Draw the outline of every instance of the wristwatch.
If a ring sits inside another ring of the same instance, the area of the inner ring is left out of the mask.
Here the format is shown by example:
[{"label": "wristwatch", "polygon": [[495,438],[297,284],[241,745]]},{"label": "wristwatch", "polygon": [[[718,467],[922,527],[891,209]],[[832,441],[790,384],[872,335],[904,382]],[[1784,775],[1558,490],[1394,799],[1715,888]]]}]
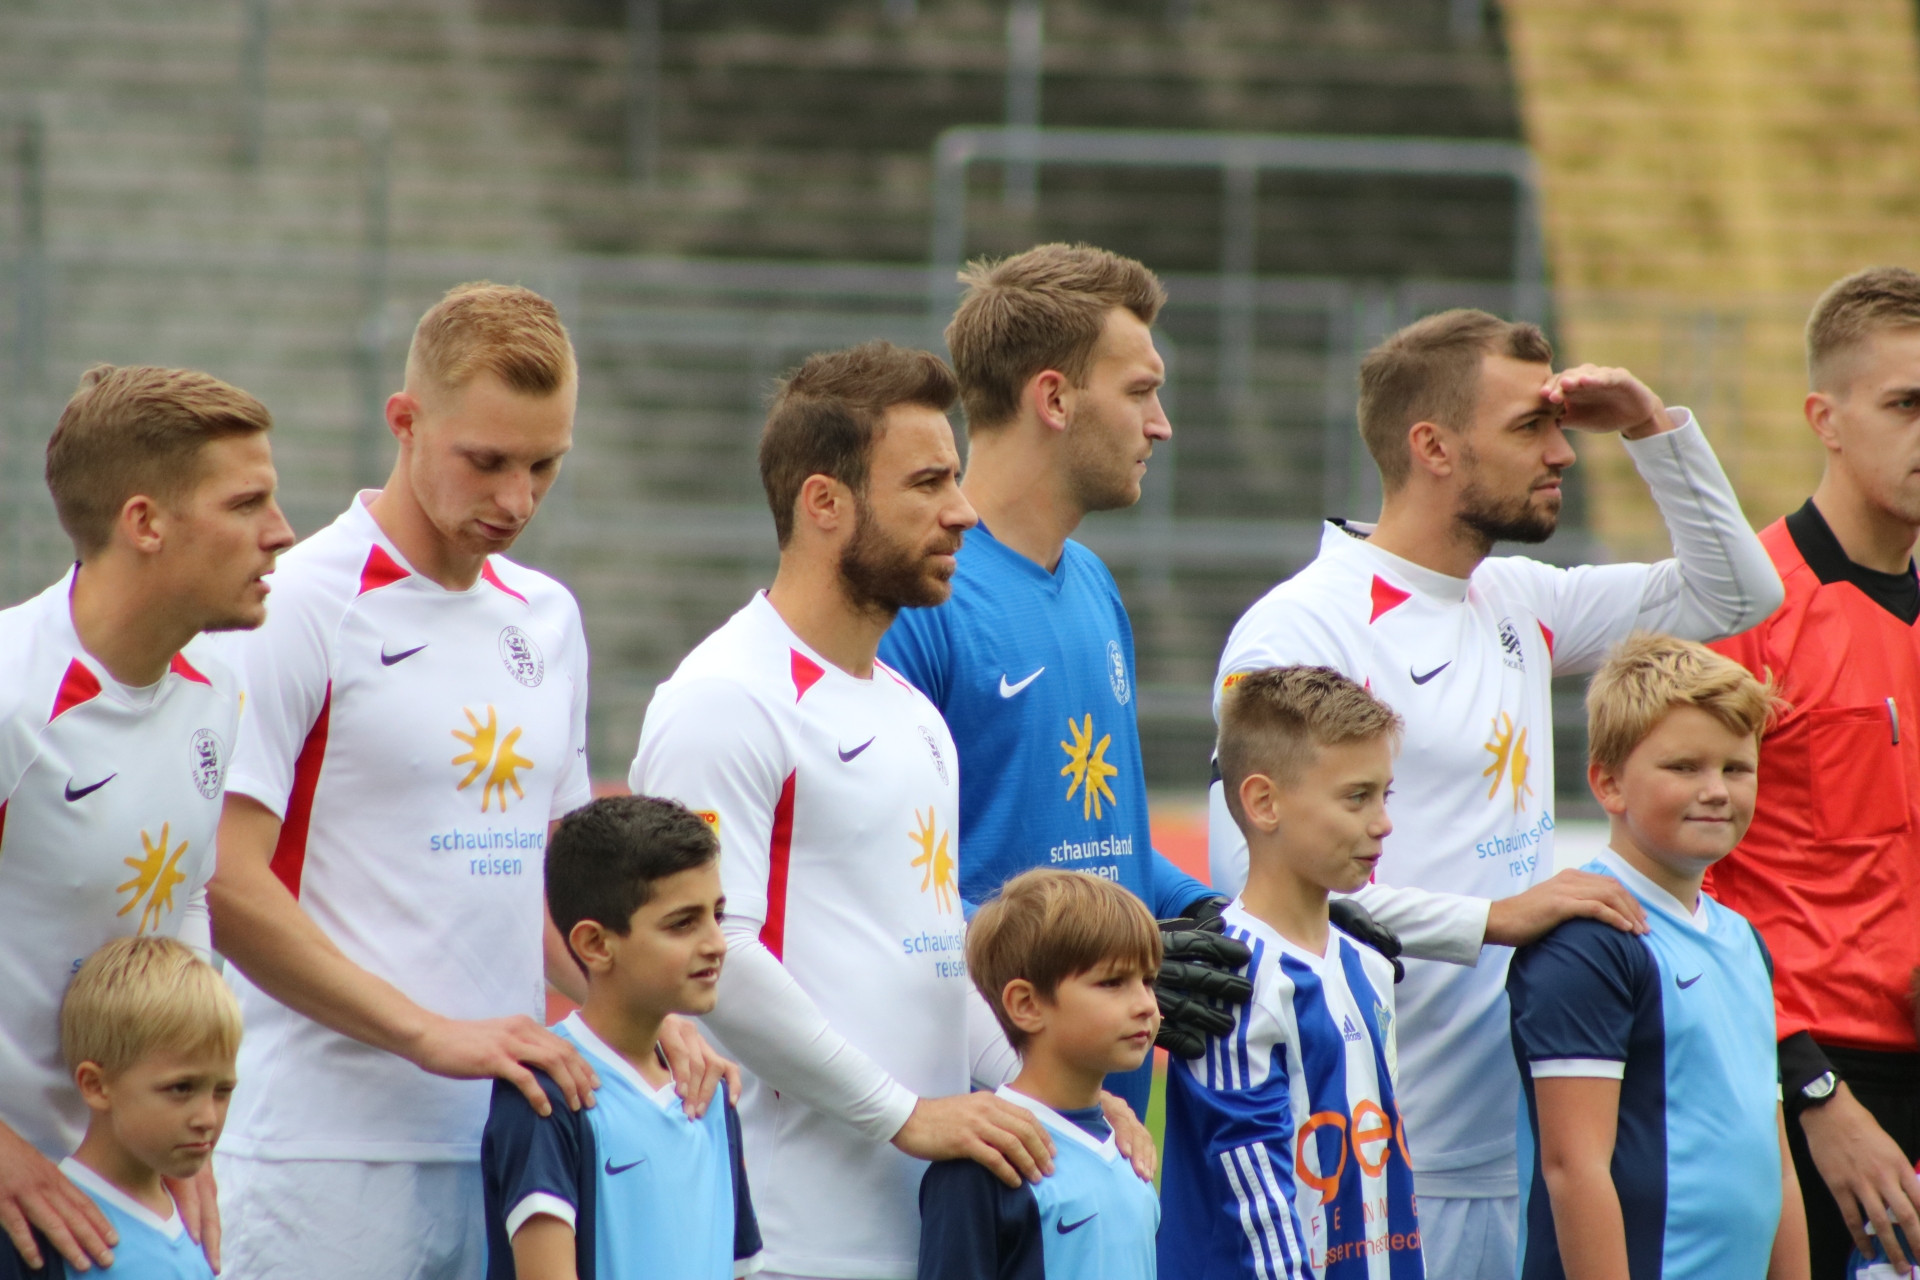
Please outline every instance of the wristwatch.
[{"label": "wristwatch", "polygon": [[1835,1071],[1827,1070],[1814,1078],[1801,1087],[1800,1091],[1803,1101],[1803,1107],[1816,1107],[1822,1105],[1831,1099],[1837,1087],[1838,1081]]}]

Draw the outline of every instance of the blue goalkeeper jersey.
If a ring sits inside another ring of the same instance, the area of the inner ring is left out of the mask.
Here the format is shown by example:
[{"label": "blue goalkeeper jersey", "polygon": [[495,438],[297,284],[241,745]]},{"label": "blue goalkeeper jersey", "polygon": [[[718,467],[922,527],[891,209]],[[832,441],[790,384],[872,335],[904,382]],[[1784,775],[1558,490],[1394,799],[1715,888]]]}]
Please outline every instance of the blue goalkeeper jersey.
[{"label": "blue goalkeeper jersey", "polygon": [[1617,1125],[1611,1170],[1623,1217],[1631,1280],[1759,1280],[1766,1275],[1781,1210],[1777,1051],[1770,962],[1757,933],[1746,919],[1702,894],[1694,914],[1610,850],[1583,869],[1619,878],[1645,907],[1650,933],[1636,937],[1591,920],[1572,919],[1514,955],[1508,976],[1513,1046],[1525,1090],[1526,1110],[1519,1118],[1521,1207],[1519,1251],[1521,1280],[1560,1280],[1565,1274],[1537,1146],[1536,1080],[1551,1077],[1609,1078],[1620,1081]]},{"label": "blue goalkeeper jersey", "polygon": [[1055,1138],[1055,1172],[1036,1183],[1010,1189],[983,1166],[969,1159],[941,1161],[928,1166],[919,1189],[922,1225],[918,1280],[1154,1280],[1159,1201],[1151,1184],[1140,1179],[1118,1148],[1098,1108],[1062,1114],[1004,1086],[997,1096],[1031,1111]]}]

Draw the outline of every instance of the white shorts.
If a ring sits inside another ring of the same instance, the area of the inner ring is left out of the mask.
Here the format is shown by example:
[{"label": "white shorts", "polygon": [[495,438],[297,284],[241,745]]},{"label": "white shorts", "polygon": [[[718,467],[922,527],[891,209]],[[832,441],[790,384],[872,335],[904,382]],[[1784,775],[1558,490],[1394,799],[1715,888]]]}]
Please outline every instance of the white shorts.
[{"label": "white shorts", "polygon": [[482,1180],[478,1163],[383,1163],[319,1160],[272,1161],[220,1154],[215,1160],[223,1227],[223,1280],[485,1280],[486,1266]]},{"label": "white shorts", "polygon": [[1436,1280],[1512,1280],[1516,1273],[1518,1197],[1458,1198],[1419,1195],[1417,1204],[1425,1273]]}]

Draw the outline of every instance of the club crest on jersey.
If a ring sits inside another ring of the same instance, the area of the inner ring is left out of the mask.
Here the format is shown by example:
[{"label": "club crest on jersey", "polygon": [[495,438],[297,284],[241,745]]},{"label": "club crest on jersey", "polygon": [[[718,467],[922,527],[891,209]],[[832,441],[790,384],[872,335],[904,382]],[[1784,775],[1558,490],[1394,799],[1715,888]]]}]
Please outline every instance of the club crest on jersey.
[{"label": "club crest on jersey", "polygon": [[1503,664],[1508,668],[1525,672],[1524,652],[1519,634],[1513,620],[1509,617],[1502,619],[1498,625],[1498,634]]},{"label": "club crest on jersey", "polygon": [[933,893],[936,907],[942,914],[955,911],[957,899],[957,860],[951,851],[950,832],[939,830],[934,809],[930,806],[924,818],[915,809],[916,829],[909,834],[919,852],[909,865],[913,868],[924,868],[920,891]]},{"label": "club crest on jersey", "polygon": [[1077,793],[1081,798],[1084,818],[1091,820],[1104,816],[1102,802],[1117,806],[1117,800],[1107,780],[1118,775],[1118,767],[1105,760],[1105,753],[1111,742],[1111,734],[1102,735],[1096,744],[1093,737],[1093,717],[1089,712],[1082,723],[1069,718],[1070,741],[1063,740],[1059,744],[1069,759],[1059,773],[1071,779],[1064,799],[1071,802]]},{"label": "club crest on jersey", "polygon": [[521,684],[530,688],[540,686],[544,677],[544,657],[536,643],[517,626],[509,625],[500,632],[498,644],[499,651],[508,674]]},{"label": "club crest on jersey", "polygon": [[1107,647],[1108,672],[1112,691],[1117,703],[1123,706],[1130,702],[1131,690],[1123,652],[1117,640],[1109,640]]},{"label": "club crest on jersey", "polygon": [[466,733],[457,728],[451,731],[454,737],[469,747],[468,751],[451,759],[453,766],[471,766],[456,786],[456,790],[464,790],[484,774],[481,812],[487,812],[493,799],[498,796],[500,812],[505,813],[508,804],[506,792],[510,786],[516,798],[524,798],[525,792],[517,776],[518,771],[535,767],[534,762],[518,754],[514,748],[522,733],[521,727],[514,727],[503,738],[499,736],[496,708],[489,704],[484,726],[471,709],[462,708],[472,732]]},{"label": "club crest on jersey", "polygon": [[1531,759],[1526,747],[1528,730],[1523,726],[1516,732],[1511,715],[1503,712],[1492,718],[1489,740],[1482,747],[1494,757],[1492,761],[1483,771],[1483,776],[1491,779],[1487,799],[1493,799],[1504,783],[1511,787],[1514,811],[1518,812],[1526,807],[1525,796],[1533,794],[1528,778]]},{"label": "club crest on jersey", "polygon": [[917,727],[930,753],[934,766],[943,785],[949,784],[949,776],[942,752],[935,736],[926,726],[922,725]]},{"label": "club crest on jersey", "polygon": [[210,728],[201,728],[191,738],[191,772],[197,789],[206,799],[215,799],[219,794],[224,774],[224,743]]},{"label": "club crest on jersey", "polygon": [[163,915],[173,911],[173,889],[187,880],[186,874],[178,871],[178,865],[188,846],[185,840],[170,849],[170,824],[163,824],[157,843],[144,829],[141,833],[142,854],[139,858],[127,857],[122,860],[135,874],[116,888],[116,892],[130,895],[116,914],[124,917],[137,907],[142,908],[136,931],[143,934],[158,924]]}]

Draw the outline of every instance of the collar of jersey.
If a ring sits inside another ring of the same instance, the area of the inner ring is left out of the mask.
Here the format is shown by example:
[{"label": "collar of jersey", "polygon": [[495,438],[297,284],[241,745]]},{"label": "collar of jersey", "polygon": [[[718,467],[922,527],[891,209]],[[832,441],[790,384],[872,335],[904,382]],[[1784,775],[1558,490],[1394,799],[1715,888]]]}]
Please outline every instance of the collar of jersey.
[{"label": "collar of jersey", "polygon": [[1105,1141],[1095,1140],[1092,1135],[1048,1106],[1003,1084],[996,1091],[996,1096],[1030,1111],[1048,1128],[1096,1154],[1109,1163],[1120,1158],[1116,1138],[1110,1135]]},{"label": "collar of jersey", "polygon": [[1701,894],[1698,909],[1692,912],[1669,892],[1630,864],[1612,848],[1606,847],[1597,852],[1595,861],[1622,883],[1648,906],[1661,910],[1702,933],[1709,933],[1711,924],[1704,889]]},{"label": "collar of jersey", "polygon": [[62,642],[73,656],[89,669],[99,682],[103,693],[111,695],[113,699],[140,712],[150,709],[157,701],[168,676],[172,674],[171,668],[153,685],[137,687],[126,685],[115,678],[83,645],[72,620],[71,593],[79,566],[77,561],[61,579],[43,594],[49,614],[55,619]]},{"label": "collar of jersey", "polygon": [[1286,938],[1270,925],[1248,910],[1237,896],[1227,909],[1232,915],[1227,924],[1258,934],[1272,946],[1278,947],[1302,961],[1321,966],[1338,960],[1337,942],[1345,934],[1330,922],[1326,953],[1318,955]]},{"label": "collar of jersey", "polygon": [[1436,572],[1377,547],[1368,540],[1376,525],[1347,520],[1342,526],[1328,521],[1323,530],[1320,555],[1356,558],[1388,573],[1426,596],[1455,603],[1463,602],[1467,597],[1471,579],[1457,578]]},{"label": "collar of jersey", "polygon": [[472,587],[457,591],[438,583],[415,567],[386,534],[371,514],[368,504],[379,495],[380,490],[360,490],[346,515],[346,519],[356,535],[379,547],[407,572],[407,577],[401,581],[411,582],[420,588],[451,596],[469,596],[494,589],[483,576],[477,577]]},{"label": "collar of jersey", "polygon": [[601,1039],[585,1022],[577,1009],[560,1024],[581,1049],[600,1069],[614,1073],[635,1090],[665,1110],[678,1109],[681,1102],[671,1081],[657,1089],[646,1081],[629,1061]]},{"label": "collar of jersey", "polygon": [[876,658],[874,675],[863,679],[844,670],[808,646],[791,628],[770,601],[765,590],[757,591],[747,607],[767,626],[777,631],[783,644],[801,653],[828,675],[841,677],[862,688],[875,687],[875,681],[884,665]]},{"label": "collar of jersey", "polygon": [[68,1157],[60,1162],[60,1169],[74,1183],[90,1193],[112,1204],[116,1209],[162,1233],[170,1239],[177,1239],[184,1230],[178,1211],[166,1219],[161,1217],[73,1157]]},{"label": "collar of jersey", "polygon": [[1011,565],[1014,570],[1043,584],[1057,596],[1064,586],[1067,560],[1072,540],[1068,539],[1063,545],[1060,559],[1052,572],[1020,552],[1000,542],[982,521],[967,533],[963,549],[970,543],[990,548],[990,552]]}]

